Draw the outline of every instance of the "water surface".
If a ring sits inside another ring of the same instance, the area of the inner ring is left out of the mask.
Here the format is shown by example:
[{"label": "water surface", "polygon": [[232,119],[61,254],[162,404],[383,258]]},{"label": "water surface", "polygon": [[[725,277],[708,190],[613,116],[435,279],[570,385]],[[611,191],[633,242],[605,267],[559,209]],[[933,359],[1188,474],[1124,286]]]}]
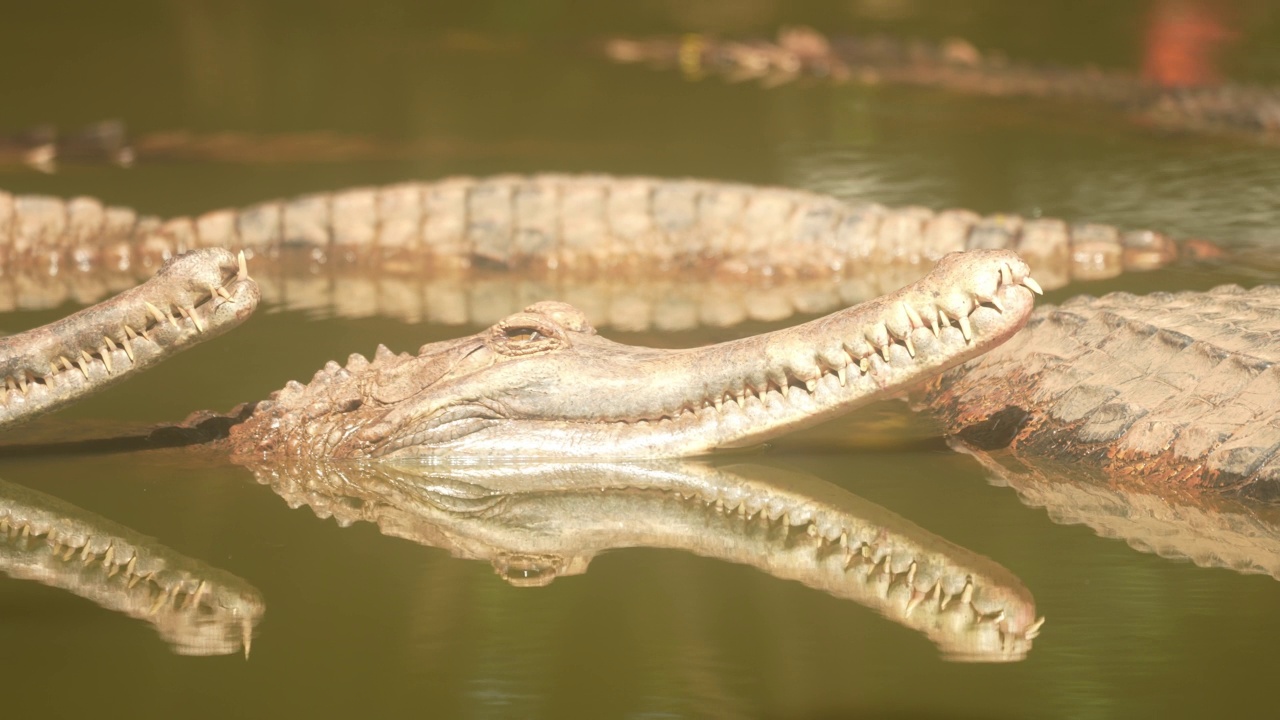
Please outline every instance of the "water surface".
[{"label": "water surface", "polygon": [[[951,452],[901,406],[889,405],[869,419],[850,418],[776,444],[762,458],[839,486],[1010,569],[1029,588],[1048,623],[1024,662],[1008,664],[948,663],[926,639],[860,606],[752,569],[667,549],[617,550],[595,558],[588,573],[535,589],[510,587],[483,562],[458,560],[358,523],[348,529],[287,505],[243,470],[199,454],[24,457],[0,459],[0,476],[66,500],[251,582],[266,603],[249,658],[175,656],[148,625],[37,583],[0,577],[0,642],[10,654],[5,707],[25,714],[94,715],[119,706],[144,716],[417,715],[445,717],[1195,717],[1231,713],[1259,715],[1273,706],[1280,581],[1160,558],[1021,504],[1012,489],[991,485],[976,462]],[[598,33],[708,30],[769,34],[782,22],[811,22],[832,33],[864,28],[936,38],[957,34],[1032,60],[1138,68],[1146,4],[1039,2],[1035,12],[994,2],[745,3],[644,3],[629,9],[585,9],[572,3],[383,4],[377,13],[336,3],[87,3],[79,13],[29,3],[9,8],[0,35],[6,128],[52,121],[65,128],[107,117],[124,118],[135,134],[164,130],[282,133],[324,130],[428,148],[398,155],[317,162],[168,163],[131,168],[68,166],[51,176],[15,167],[0,172],[6,191],[95,196],[165,216],[313,191],[465,173],[579,171],[707,177],[802,187],[885,202],[1086,219],[1215,239],[1230,247],[1276,248],[1280,150],[1246,141],[1159,133],[1108,110],[1042,102],[965,98],[934,91],[800,83],[772,89],[604,64],[581,50]],[[291,378],[305,380],[327,360],[385,345],[401,350],[477,329],[268,308],[237,332],[59,416],[66,425],[110,432],[120,423],[158,422],[263,396]],[[1264,3],[1239,3],[1230,9],[1236,40],[1222,55],[1223,71],[1249,80],[1280,81],[1278,18]],[[1059,290],[1050,301],[1083,292],[1195,288],[1278,279],[1265,268],[1248,274],[1180,269]],[[614,332],[620,340],[658,344],[699,343],[760,330],[760,324],[671,337]],[[5,332],[35,326],[70,309],[0,315]],[[891,441],[901,431],[920,441]]]}]

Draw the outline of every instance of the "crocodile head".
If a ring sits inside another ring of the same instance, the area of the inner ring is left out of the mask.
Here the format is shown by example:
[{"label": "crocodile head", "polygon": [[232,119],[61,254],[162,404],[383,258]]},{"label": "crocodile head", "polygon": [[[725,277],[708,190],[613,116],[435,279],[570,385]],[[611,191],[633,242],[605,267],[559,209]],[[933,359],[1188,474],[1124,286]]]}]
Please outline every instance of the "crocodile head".
[{"label": "crocodile head", "polygon": [[1036,284],[1017,255],[1007,251],[973,251],[947,256],[925,279],[889,295],[795,327],[705,347],[679,350],[655,349],[620,344],[598,336],[581,312],[566,304],[542,301],[471,337],[426,345],[414,356],[380,348],[372,361],[353,354],[345,367],[331,361],[308,385],[293,382],[264,402],[231,435],[233,456],[252,461],[277,457],[394,458],[426,456],[583,457],[639,457],[682,456],[753,444],[846,412],[988,350],[1016,332],[1028,318]]}]

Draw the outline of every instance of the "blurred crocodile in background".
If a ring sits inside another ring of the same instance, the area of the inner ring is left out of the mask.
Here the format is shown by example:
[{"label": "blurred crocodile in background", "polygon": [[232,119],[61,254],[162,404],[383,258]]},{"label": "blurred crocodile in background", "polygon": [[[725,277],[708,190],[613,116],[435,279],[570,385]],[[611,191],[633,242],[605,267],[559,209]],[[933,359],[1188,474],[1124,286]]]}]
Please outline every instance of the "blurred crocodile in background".
[{"label": "blurred crocodile in background", "polygon": [[607,38],[600,45],[606,57],[620,63],[644,63],[663,68],[676,68],[692,79],[717,74],[731,80],[758,79],[773,85],[808,77],[868,85],[891,84],[934,87],[965,94],[1004,97],[1029,97],[1091,102],[1129,112],[1145,123],[1168,130],[1238,135],[1266,142],[1280,141],[1280,88],[1221,82],[1170,87],[1131,73],[1093,68],[1078,69],[1034,65],[1010,60],[1000,53],[982,52],[966,41],[955,39],[940,42],[849,36],[830,38],[804,27],[780,30],[777,40],[724,40],[697,34],[639,39]]},{"label": "blurred crocodile in background", "polygon": [[1179,243],[1156,231],[1010,215],[845,202],[828,195],[792,189],[706,181],[587,175],[535,175],[462,178],[324,193],[165,220],[87,198],[0,195],[0,311],[56,307],[68,301],[86,305],[145,280],[168,258],[190,248],[217,247],[248,252],[267,303],[292,309],[327,310],[349,317],[377,315],[447,324],[490,324],[539,300],[554,298],[579,306],[595,324],[625,330],[673,331],[826,312],[885,294],[921,277],[945,253],[969,249],[1000,248],[1017,250],[1045,289],[1163,266],[1183,257],[1222,254],[1202,240]]}]

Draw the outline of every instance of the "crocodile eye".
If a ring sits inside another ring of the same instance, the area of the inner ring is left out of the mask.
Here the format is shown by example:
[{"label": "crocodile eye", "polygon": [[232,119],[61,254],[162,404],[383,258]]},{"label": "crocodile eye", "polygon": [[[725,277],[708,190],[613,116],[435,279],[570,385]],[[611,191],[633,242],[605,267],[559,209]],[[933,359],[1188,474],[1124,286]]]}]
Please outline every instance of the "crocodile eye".
[{"label": "crocodile eye", "polygon": [[514,356],[525,355],[550,351],[568,347],[570,343],[563,328],[549,318],[529,313],[521,313],[511,316],[500,322],[491,329],[488,344],[495,350],[503,355]]},{"label": "crocodile eye", "polygon": [[537,341],[545,337],[535,329],[520,327],[504,328],[504,334],[508,341],[525,343]]}]

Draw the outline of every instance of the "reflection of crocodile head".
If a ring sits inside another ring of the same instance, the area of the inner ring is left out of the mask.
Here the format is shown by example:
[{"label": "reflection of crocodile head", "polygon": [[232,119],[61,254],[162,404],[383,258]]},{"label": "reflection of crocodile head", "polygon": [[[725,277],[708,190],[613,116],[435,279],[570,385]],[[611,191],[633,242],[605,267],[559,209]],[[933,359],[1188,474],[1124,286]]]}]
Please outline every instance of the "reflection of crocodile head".
[{"label": "reflection of crocodile head", "polygon": [[924,634],[950,658],[968,660],[1015,660],[1024,657],[1040,627],[1030,593],[1008,570],[829,483],[772,468],[748,466],[720,469],[697,463],[580,463],[464,464],[383,463],[263,464],[253,470],[292,506],[309,505],[319,517],[333,517],[344,526],[360,520],[376,523],[384,533],[449,550],[455,556],[489,561],[504,579],[516,586],[542,586],[561,576],[583,573],[597,553],[624,547],[672,548],[750,566],[871,607],[890,619]]},{"label": "reflection of crocodile head", "polygon": [[756,443],[846,412],[989,349],[1014,334],[1030,311],[1035,284],[1024,262],[1009,251],[976,251],[945,256],[925,279],[894,293],[798,326],[701,348],[670,350],[624,345],[599,337],[580,311],[562,303],[540,302],[474,336],[424,346],[417,355],[396,355],[382,348],[372,362],[355,354],[345,368],[330,362],[307,387],[295,382],[258,405],[252,416],[231,430],[232,454],[242,458],[397,458],[433,455],[535,457],[670,457]]},{"label": "reflection of crocodile head", "polygon": [[10,576],[60,588],[89,599],[101,606],[151,623],[175,652],[187,655],[219,655],[243,651],[248,657],[253,630],[266,608],[257,590],[238,577],[183,556],[153,540],[72,505],[29,488],[0,482],[0,570]]}]

